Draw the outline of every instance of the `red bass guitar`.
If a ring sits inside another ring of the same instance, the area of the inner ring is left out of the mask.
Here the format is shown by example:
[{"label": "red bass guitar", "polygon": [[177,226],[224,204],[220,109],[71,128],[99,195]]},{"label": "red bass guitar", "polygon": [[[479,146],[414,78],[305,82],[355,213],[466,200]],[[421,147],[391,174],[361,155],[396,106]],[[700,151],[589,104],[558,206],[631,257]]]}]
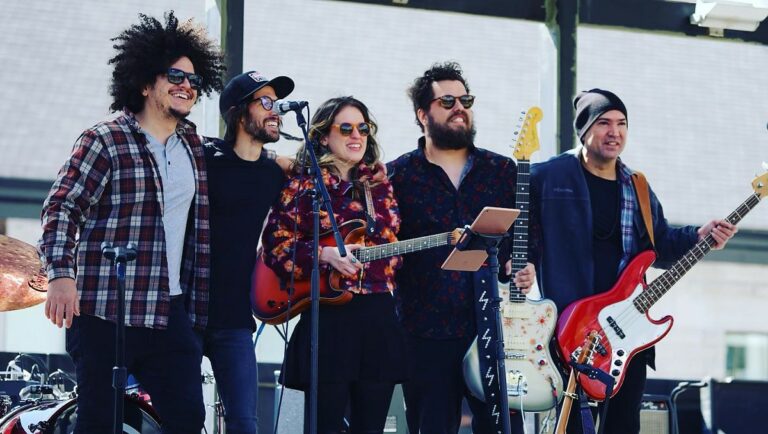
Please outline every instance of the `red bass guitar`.
[{"label": "red bass guitar", "polygon": [[[310,306],[310,280],[295,280],[293,293],[289,297],[290,280],[283,279],[264,263],[263,252],[259,252],[252,276],[251,295],[252,311],[255,317],[268,324],[280,324],[301,313]],[[456,244],[463,232],[459,229],[455,231],[357,249],[353,255],[362,263],[437,247]],[[329,266],[320,276],[320,302],[324,304],[337,305],[349,302],[353,293],[340,289],[341,273]],[[366,226],[362,220],[352,220],[338,226],[343,235],[345,244],[363,244]],[[321,246],[336,247],[332,232],[321,234],[320,241]],[[363,277],[361,272],[358,278],[361,282]]]},{"label": "red bass guitar", "polygon": [[[611,290],[574,302],[563,311],[558,321],[557,338],[561,358],[567,363],[591,332],[596,331],[602,339],[597,349],[593,354],[592,365],[612,375],[616,381],[611,396],[615,395],[623,383],[626,367],[633,356],[642,350],[651,346],[666,336],[673,324],[673,318],[668,315],[656,321],[650,317],[649,310],[679,279],[710,251],[716,241],[709,235],[700,241],[669,269],[648,285],[644,284],[644,274],[656,259],[654,251],[646,251],[639,254],[628,264]],[[768,172],[754,180],[752,184],[755,192],[725,219],[734,224],[738,223],[767,194]],[[580,375],[577,379],[587,395],[592,399],[603,400],[606,395],[605,386],[600,382],[585,375]]]}]

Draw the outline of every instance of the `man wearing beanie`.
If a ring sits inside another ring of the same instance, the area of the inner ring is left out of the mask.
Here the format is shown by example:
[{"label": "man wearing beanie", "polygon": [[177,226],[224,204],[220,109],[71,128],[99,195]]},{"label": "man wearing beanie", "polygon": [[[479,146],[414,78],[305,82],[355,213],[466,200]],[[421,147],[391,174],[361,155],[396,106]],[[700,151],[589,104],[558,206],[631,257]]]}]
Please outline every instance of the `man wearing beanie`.
[{"label": "man wearing beanie", "polygon": [[[725,220],[713,220],[701,227],[669,227],[660,202],[649,186],[650,205],[655,246],[646,228],[631,171],[620,158],[628,136],[628,119],[626,106],[618,96],[608,90],[594,89],[580,93],[574,100],[575,117],[574,128],[582,144],[573,149],[531,168],[530,251],[529,258],[535,265],[542,295],[553,300],[560,311],[577,300],[610,290],[616,282],[619,274],[633,257],[643,251],[655,248],[657,255],[656,267],[669,267],[700,240],[710,233],[716,241],[715,249],[721,249],[737,229]],[[654,349],[650,348],[634,356],[627,367],[624,382],[618,393],[611,399],[605,423],[605,434],[625,434],[640,433],[639,411],[646,377],[646,364],[654,368]],[[578,405],[573,405],[567,433],[581,433],[581,419],[578,413]]]},{"label": "man wearing beanie", "polygon": [[224,406],[226,430],[229,434],[256,434],[257,368],[252,339],[255,325],[250,306],[251,275],[256,258],[257,247],[264,221],[273,202],[277,199],[285,179],[283,171],[263,146],[278,141],[281,118],[271,110],[274,101],[289,96],[295,85],[290,78],[282,76],[270,79],[255,70],[235,76],[226,86],[220,96],[220,111],[226,125],[225,138],[205,145],[210,203],[211,243],[211,284],[208,327],[201,336],[203,352],[211,361],[218,389]]}]

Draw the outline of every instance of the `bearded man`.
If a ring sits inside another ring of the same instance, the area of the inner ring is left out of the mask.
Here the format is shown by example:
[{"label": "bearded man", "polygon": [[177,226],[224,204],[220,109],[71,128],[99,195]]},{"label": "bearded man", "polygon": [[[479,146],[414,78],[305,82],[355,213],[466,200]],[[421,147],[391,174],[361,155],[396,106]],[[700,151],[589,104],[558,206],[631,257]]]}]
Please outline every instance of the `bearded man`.
[{"label": "bearded man", "polygon": [[281,118],[271,109],[276,100],[287,97],[294,88],[294,82],[288,77],[280,76],[270,80],[257,71],[249,71],[231,79],[220,96],[220,111],[226,125],[225,140],[216,140],[205,145],[211,208],[211,289],[208,327],[201,336],[203,352],[210,360],[225,412],[225,422],[228,433],[243,434],[256,434],[257,391],[258,385],[257,367],[252,338],[255,326],[250,306],[251,275],[256,258],[257,247],[264,221],[272,204],[277,198],[286,179],[272,152],[265,149],[264,144],[279,141]]},{"label": "bearded man", "polygon": [[[388,171],[400,209],[402,221],[399,237],[407,239],[449,231],[470,224],[485,206],[514,208],[517,167],[511,159],[474,146],[475,129],[472,108],[475,100],[457,63],[449,62],[434,65],[414,81],[408,92],[413,104],[416,120],[424,135],[418,141],[417,149],[401,156],[388,164]],[[440,267],[453,247],[447,246],[408,255],[397,275],[397,289],[395,293],[399,316],[408,340],[410,380],[403,385],[409,431],[413,433],[457,433],[460,426],[462,398],[466,398],[473,412],[473,432],[494,432],[493,423],[486,404],[470,395],[463,379],[462,360],[476,334],[473,272],[443,271]],[[530,264],[515,275],[516,287],[529,289],[533,282],[533,268]],[[520,418],[514,418],[513,429],[521,428]]]}]

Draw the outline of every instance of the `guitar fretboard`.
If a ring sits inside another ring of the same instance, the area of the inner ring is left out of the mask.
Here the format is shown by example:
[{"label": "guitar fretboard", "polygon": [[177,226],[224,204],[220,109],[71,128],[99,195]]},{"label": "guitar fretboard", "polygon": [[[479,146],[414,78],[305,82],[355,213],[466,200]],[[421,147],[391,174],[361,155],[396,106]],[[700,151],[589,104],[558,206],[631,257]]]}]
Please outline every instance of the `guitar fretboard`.
[{"label": "guitar fretboard", "polygon": [[[512,250],[511,254],[512,266],[512,277],[518,271],[522,270],[527,264],[528,233],[529,199],[530,160],[517,160],[517,167],[518,171],[516,183],[516,201],[515,206],[521,211],[514,224]],[[509,301],[516,303],[525,303],[526,297],[520,289],[516,288],[513,282],[510,282]]]},{"label": "guitar fretboard", "polygon": [[[633,301],[635,308],[642,313],[645,313],[678,281],[700,260],[709,252],[716,243],[711,234],[701,240],[668,270],[658,277],[639,295]],[[756,193],[751,196],[726,218],[729,223],[736,224],[754,208],[759,203],[760,197]]]},{"label": "guitar fretboard", "polygon": [[356,258],[363,263],[394,256],[447,245],[452,242],[452,232],[443,233],[406,240],[377,246],[365,247],[358,250],[354,253]]}]

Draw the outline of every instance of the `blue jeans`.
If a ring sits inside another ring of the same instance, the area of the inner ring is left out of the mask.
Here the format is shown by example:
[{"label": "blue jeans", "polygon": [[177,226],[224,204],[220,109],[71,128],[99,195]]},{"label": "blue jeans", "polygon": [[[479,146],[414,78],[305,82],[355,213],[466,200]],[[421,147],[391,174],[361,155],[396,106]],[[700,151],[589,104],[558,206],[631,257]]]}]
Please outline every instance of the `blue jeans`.
[{"label": "blue jeans", "polygon": [[255,434],[257,430],[257,400],[258,380],[256,359],[253,345],[251,329],[207,329],[202,337],[203,354],[208,357],[211,362],[216,382],[217,389],[224,407],[226,430],[227,434]]}]

